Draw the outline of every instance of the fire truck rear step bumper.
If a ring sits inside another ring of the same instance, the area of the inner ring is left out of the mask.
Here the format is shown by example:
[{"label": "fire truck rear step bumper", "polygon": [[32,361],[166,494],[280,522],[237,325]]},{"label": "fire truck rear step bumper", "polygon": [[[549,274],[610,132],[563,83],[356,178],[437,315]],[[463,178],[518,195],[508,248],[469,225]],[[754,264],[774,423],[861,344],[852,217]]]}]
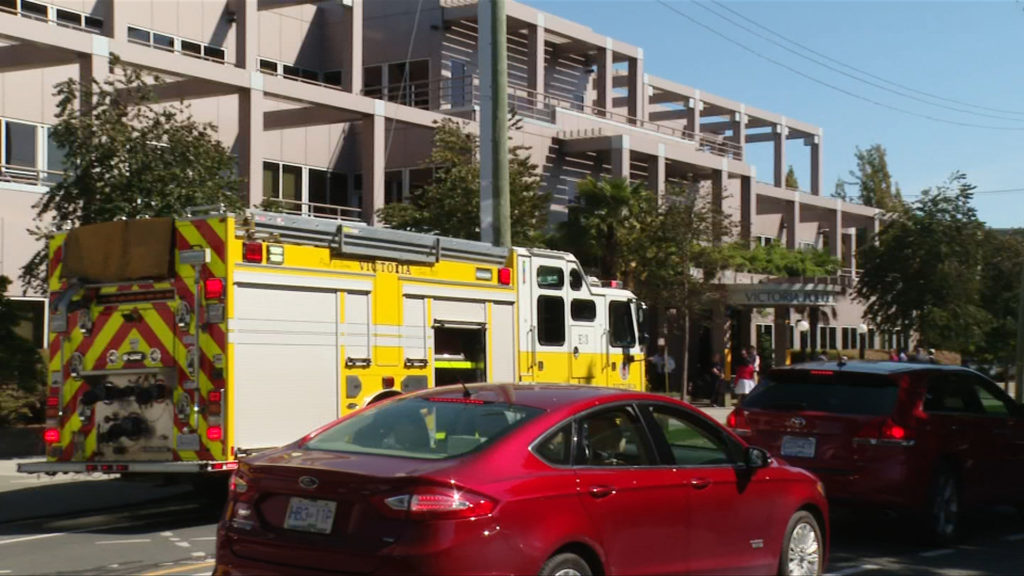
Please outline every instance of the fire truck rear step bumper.
[{"label": "fire truck rear step bumper", "polygon": [[17,468],[18,472],[31,474],[42,473],[99,473],[110,474],[133,473],[197,473],[230,471],[236,469],[238,465],[237,461],[160,462],[139,462],[135,461],[121,462],[53,462],[41,461],[35,462],[18,463]]}]

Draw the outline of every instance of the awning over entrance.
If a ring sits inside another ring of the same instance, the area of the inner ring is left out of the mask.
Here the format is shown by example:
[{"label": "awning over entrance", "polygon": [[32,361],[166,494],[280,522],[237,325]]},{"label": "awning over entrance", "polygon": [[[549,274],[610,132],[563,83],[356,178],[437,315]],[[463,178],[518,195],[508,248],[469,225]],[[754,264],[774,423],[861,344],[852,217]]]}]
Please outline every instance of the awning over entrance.
[{"label": "awning over entrance", "polygon": [[765,307],[780,306],[831,306],[837,304],[837,299],[843,292],[842,286],[822,283],[804,283],[794,282],[786,283],[731,284],[726,286],[727,290],[727,304],[734,306]]}]

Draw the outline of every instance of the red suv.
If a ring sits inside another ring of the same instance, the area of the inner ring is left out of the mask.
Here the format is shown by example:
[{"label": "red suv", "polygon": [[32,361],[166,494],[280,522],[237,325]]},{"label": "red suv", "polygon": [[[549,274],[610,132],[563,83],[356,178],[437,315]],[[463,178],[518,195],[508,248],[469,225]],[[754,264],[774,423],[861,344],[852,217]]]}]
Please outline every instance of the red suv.
[{"label": "red suv", "polygon": [[727,424],[740,436],[795,465],[813,472],[824,482],[830,502],[878,506],[915,512],[923,519],[930,538],[939,543],[952,542],[958,534],[964,508],[997,503],[1024,505],[1024,490],[1019,486],[1024,473],[1024,408],[990,380],[975,371],[955,366],[891,362],[853,362],[844,364],[817,362],[767,371],[757,388],[728,417]]}]

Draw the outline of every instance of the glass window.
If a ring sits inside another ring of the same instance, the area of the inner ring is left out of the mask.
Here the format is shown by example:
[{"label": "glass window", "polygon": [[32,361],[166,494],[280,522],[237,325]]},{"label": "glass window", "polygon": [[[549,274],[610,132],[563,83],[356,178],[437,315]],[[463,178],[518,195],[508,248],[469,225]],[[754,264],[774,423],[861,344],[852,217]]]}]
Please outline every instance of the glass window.
[{"label": "glass window", "polygon": [[78,27],[82,27],[82,15],[77,13],[62,9],[56,9],[56,20],[61,23]]},{"label": "glass window", "polygon": [[419,397],[404,397],[392,401],[376,404],[356,413],[321,433],[306,444],[305,448],[337,452],[386,455],[420,459],[439,459],[461,455],[487,445],[543,411],[539,408],[473,399],[472,403],[445,396],[441,402]]},{"label": "glass window", "polygon": [[541,345],[554,346],[562,346],[565,342],[565,325],[564,302],[561,297],[553,296],[539,296],[537,300],[538,341]]},{"label": "glass window", "polygon": [[990,382],[979,376],[974,375],[970,375],[965,377],[973,383],[974,390],[979,400],[984,413],[988,415],[1003,417],[1009,417],[1012,413],[1011,406],[1015,401],[1004,393]]},{"label": "glass window", "polygon": [[171,36],[158,33],[153,33],[152,38],[152,45],[156,47],[172,50],[175,48],[175,39]]},{"label": "glass window", "polygon": [[280,164],[272,162],[263,162],[263,192],[264,198],[280,198]]},{"label": "glass window", "polygon": [[[280,198],[285,201],[302,202],[303,174],[303,168],[299,166],[282,165],[281,190]],[[285,207],[293,209],[297,207],[290,202],[286,202]]]},{"label": "glass window", "polygon": [[561,289],[564,285],[564,270],[558,267],[548,266],[539,266],[537,270],[537,283],[539,287],[547,289]]},{"label": "glass window", "polygon": [[571,318],[576,321],[592,321],[596,319],[596,304],[593,300],[579,299],[573,299],[571,302]]},{"label": "glass window", "polygon": [[324,72],[322,81],[325,84],[336,86],[342,86],[342,70],[333,70]]},{"label": "glass window", "polygon": [[744,407],[771,410],[801,410],[831,413],[868,415],[877,416],[891,414],[896,404],[899,388],[896,381],[884,375],[849,372],[815,371],[792,369],[779,369],[763,374],[758,386],[744,401]]},{"label": "glass window", "polygon": [[610,343],[611,347],[621,347],[628,348],[633,347],[636,343],[636,336],[632,316],[631,308],[628,302],[622,301],[614,301],[609,303]]},{"label": "glass window", "polygon": [[278,63],[269,60],[263,59],[259,59],[259,67],[261,71],[268,72],[276,74],[278,73]]},{"label": "glass window", "polygon": [[13,12],[17,12],[17,0],[0,0],[0,10],[10,11]]},{"label": "glass window", "polygon": [[200,56],[202,55],[202,45],[199,43],[187,40],[181,40],[181,51],[184,53]]},{"label": "glass window", "polygon": [[382,66],[378,65],[374,65],[364,67],[364,95],[371,98],[381,98],[382,94],[383,72]]},{"label": "glass window", "polygon": [[86,15],[84,18],[84,26],[88,29],[96,31],[101,32],[103,28],[103,19],[95,17]]},{"label": "glass window", "polygon": [[[324,205],[329,204],[328,192],[327,171],[310,168],[308,171],[308,201],[311,203]],[[316,213],[329,214],[334,212],[331,210],[314,206],[312,210]]]},{"label": "glass window", "polygon": [[433,180],[433,167],[425,167],[421,168],[409,169],[409,189],[410,193],[420,190],[430,185]]},{"label": "glass window", "polygon": [[51,183],[55,183],[61,179],[60,175],[54,173],[59,172],[64,172],[66,168],[64,151],[54,141],[52,136],[53,128],[47,128],[47,161],[46,168],[50,173],[45,176],[46,180]]},{"label": "glass window", "polygon": [[320,75],[318,71],[314,70],[304,69],[300,69],[300,75],[303,79],[318,82],[320,81]]},{"label": "glass window", "polygon": [[592,413],[581,418],[580,449],[576,460],[579,465],[588,466],[639,466],[653,464],[648,442],[639,419],[633,411],[626,406]]},{"label": "glass window", "polygon": [[37,168],[36,151],[37,126],[10,121],[5,121],[5,143],[6,149],[4,163],[8,165],[32,168]]},{"label": "glass window", "polygon": [[151,44],[151,33],[148,31],[133,27],[128,27],[128,36],[129,40],[140,42],[147,44]]},{"label": "glass window", "polygon": [[545,437],[536,444],[534,450],[538,457],[550,464],[555,465],[571,465],[572,425],[567,424]]},{"label": "glass window", "polygon": [[730,444],[725,441],[722,434],[714,432],[706,426],[701,426],[694,417],[676,409],[664,406],[650,406],[648,410],[667,444],[671,455],[671,464],[687,466],[715,466],[730,465],[734,462],[730,457]]},{"label": "glass window", "polygon": [[403,185],[403,170],[399,169],[395,170],[389,170],[385,172],[384,180],[385,200],[385,204],[399,203],[403,201],[403,195],[402,191]]},{"label": "glass window", "polygon": [[347,195],[348,191],[347,180],[347,174],[333,172],[329,174],[329,199],[328,203],[337,206],[343,206],[347,205]]},{"label": "glass window", "polygon": [[983,412],[982,405],[976,391],[969,380],[960,374],[950,373],[940,373],[932,376],[928,382],[923,408],[926,412],[947,413],[970,413],[979,414]]},{"label": "glass window", "polygon": [[40,17],[44,19],[48,19],[48,6],[26,0],[22,0],[21,5],[21,9],[23,14],[31,15]]},{"label": "glass window", "polygon": [[572,267],[569,272],[570,280],[570,288],[574,291],[578,291],[582,289],[583,283],[583,275],[578,268]]},{"label": "glass window", "polygon": [[203,51],[205,56],[208,58],[224,61],[226,57],[226,53],[224,49],[219,47],[209,46],[204,46]]},{"label": "glass window", "polygon": [[283,67],[283,75],[298,78],[301,74],[301,70],[296,66],[284,64]]}]

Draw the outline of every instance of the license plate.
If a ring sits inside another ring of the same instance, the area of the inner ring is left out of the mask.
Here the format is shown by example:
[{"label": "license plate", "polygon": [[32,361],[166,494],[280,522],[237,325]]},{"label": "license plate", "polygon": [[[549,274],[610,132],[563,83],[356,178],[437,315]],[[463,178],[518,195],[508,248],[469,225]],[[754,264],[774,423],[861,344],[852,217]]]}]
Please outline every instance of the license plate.
[{"label": "license plate", "polygon": [[783,436],[780,451],[782,456],[790,456],[806,458],[813,458],[815,454],[816,441],[816,437],[790,436]]},{"label": "license plate", "polygon": [[331,533],[337,503],[333,501],[308,499],[296,497],[291,497],[283,526],[287,529],[325,534]]}]

